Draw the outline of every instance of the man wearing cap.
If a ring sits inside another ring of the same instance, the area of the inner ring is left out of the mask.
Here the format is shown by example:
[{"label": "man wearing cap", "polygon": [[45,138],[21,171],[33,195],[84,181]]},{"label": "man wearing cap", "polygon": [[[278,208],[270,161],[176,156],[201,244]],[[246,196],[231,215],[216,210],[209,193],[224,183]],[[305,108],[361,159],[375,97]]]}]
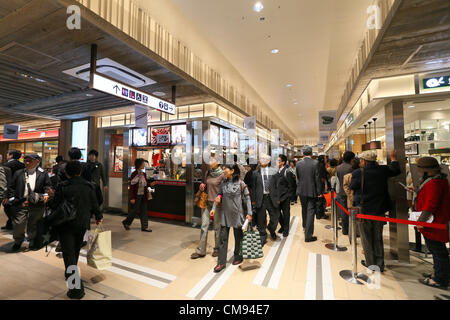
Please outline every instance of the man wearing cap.
[{"label": "man wearing cap", "polygon": [[25,238],[25,228],[26,228],[30,243],[29,247],[32,251],[38,249],[33,242],[36,236],[37,228],[37,222],[42,218],[44,211],[44,204],[48,201],[49,197],[47,193],[51,187],[51,182],[49,176],[46,171],[39,166],[41,159],[37,154],[29,154],[24,157],[25,168],[17,171],[14,175],[12,181],[12,187],[10,193],[13,209],[13,232],[14,244],[11,251],[15,252],[19,250]]},{"label": "man wearing cap", "polygon": [[[401,173],[396,151],[394,150],[390,153],[391,163],[388,165],[378,165],[377,161],[377,155],[375,151],[365,151],[361,156],[360,169],[353,171],[349,188],[355,191],[354,204],[362,206],[362,213],[367,215],[384,216],[386,212],[390,209],[391,202],[388,191],[388,179]],[[360,230],[363,249],[366,259],[361,261],[362,265],[367,267],[373,265],[377,265],[382,273],[384,270],[384,259],[383,232],[384,222],[372,220],[363,219]]]},{"label": "man wearing cap", "polygon": [[[432,157],[423,157],[418,160],[417,165],[418,171],[422,176],[419,187],[414,193],[414,206],[416,211],[422,212],[418,221],[426,222],[431,218],[433,223],[447,225],[450,220],[450,189],[446,174],[441,173],[440,165],[436,159]],[[449,235],[447,230],[434,229],[425,227],[417,226],[418,230],[423,234],[428,250],[432,253],[434,266],[434,275],[424,273],[425,279],[418,280],[422,283],[429,286],[446,289],[449,285],[450,273],[450,268],[449,253],[446,247],[446,243],[449,242]]]},{"label": "man wearing cap", "polygon": [[314,232],[314,219],[317,212],[317,202],[318,198],[321,194],[321,185],[319,173],[318,162],[317,160],[312,159],[312,147],[305,147],[303,151],[304,158],[296,164],[296,171],[298,180],[297,189],[297,194],[300,198],[302,209],[302,222],[305,235],[305,242],[312,242],[317,240],[317,237],[313,236]]}]

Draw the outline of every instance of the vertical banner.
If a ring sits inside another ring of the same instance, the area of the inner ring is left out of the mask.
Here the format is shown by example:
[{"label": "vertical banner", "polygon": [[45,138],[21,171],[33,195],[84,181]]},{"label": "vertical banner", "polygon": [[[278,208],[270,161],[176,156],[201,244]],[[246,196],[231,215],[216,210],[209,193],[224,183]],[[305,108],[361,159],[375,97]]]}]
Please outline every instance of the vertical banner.
[{"label": "vertical banner", "polygon": [[319,131],[319,142],[317,143],[322,144],[327,144],[329,142],[330,138],[330,134],[327,130],[326,132],[321,131],[320,133]]},{"label": "vertical banner", "polygon": [[143,128],[147,128],[147,124],[148,116],[147,114],[148,110],[146,107],[143,107],[135,105],[135,127]]},{"label": "vertical banner", "polygon": [[320,111],[319,114],[319,131],[333,131],[337,130],[337,111],[335,110],[331,110],[327,111]]},{"label": "vertical banner", "polygon": [[248,145],[249,163],[252,164],[258,164],[257,149],[256,124],[256,116],[251,116],[253,117],[246,117],[244,120],[244,128],[246,129],[246,133],[248,137]]},{"label": "vertical banner", "polygon": [[5,124],[4,127],[4,129],[3,138],[8,139],[12,139],[17,140],[18,138],[19,133],[20,129],[20,125],[9,124]]}]

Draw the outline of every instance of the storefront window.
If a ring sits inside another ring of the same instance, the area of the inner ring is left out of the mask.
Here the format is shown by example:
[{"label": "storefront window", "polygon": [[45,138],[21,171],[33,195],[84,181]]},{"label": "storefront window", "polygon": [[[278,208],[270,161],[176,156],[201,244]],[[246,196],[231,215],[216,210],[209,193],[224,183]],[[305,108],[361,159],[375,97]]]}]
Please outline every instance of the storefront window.
[{"label": "storefront window", "polygon": [[42,159],[43,153],[43,142],[41,141],[39,142],[31,142],[25,143],[25,149],[27,154],[29,153],[33,153],[38,154]]},{"label": "storefront window", "polygon": [[52,168],[56,163],[56,158],[58,155],[58,141],[46,141],[42,144],[44,144],[43,154],[42,163],[42,167],[47,168]]}]

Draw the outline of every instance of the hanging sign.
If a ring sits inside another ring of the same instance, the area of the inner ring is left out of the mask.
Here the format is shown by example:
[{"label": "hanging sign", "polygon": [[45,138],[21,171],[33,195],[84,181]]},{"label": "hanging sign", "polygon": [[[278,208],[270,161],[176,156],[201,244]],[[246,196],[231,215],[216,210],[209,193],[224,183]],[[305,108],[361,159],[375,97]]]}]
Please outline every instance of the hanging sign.
[{"label": "hanging sign", "polygon": [[19,125],[10,124],[6,124],[5,123],[4,128],[3,138],[8,139],[12,139],[17,140],[19,135],[20,127]]},{"label": "hanging sign", "polygon": [[433,89],[437,88],[450,87],[450,76],[437,76],[439,77],[428,78],[424,78],[423,81],[423,88],[426,89]]},{"label": "hanging sign", "polygon": [[337,112],[336,110],[333,110],[329,111],[320,111],[319,114],[319,131],[332,131],[337,130]]},{"label": "hanging sign", "polygon": [[139,90],[131,86],[97,73],[94,73],[93,78],[93,83],[90,84],[90,87],[96,90],[112,95],[131,101],[135,103],[156,109],[166,113],[172,114],[176,114],[176,107],[175,105],[164,100],[162,100],[149,94]]}]

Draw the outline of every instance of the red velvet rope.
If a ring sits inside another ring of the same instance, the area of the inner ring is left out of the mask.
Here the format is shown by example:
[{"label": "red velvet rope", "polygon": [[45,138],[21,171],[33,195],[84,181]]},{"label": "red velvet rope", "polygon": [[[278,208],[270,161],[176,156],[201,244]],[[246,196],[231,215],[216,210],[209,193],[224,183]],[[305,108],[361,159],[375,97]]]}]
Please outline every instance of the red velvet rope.
[{"label": "red velvet rope", "polygon": [[[376,216],[372,215],[358,214],[355,216],[358,218],[370,220],[381,221],[391,222],[395,223],[411,225],[421,226],[429,228],[444,230],[447,230],[447,226],[443,224],[441,224],[422,222],[414,221],[402,219],[398,219]],[[350,215],[350,212],[337,201],[335,201],[336,205],[342,209],[347,215]]]}]

